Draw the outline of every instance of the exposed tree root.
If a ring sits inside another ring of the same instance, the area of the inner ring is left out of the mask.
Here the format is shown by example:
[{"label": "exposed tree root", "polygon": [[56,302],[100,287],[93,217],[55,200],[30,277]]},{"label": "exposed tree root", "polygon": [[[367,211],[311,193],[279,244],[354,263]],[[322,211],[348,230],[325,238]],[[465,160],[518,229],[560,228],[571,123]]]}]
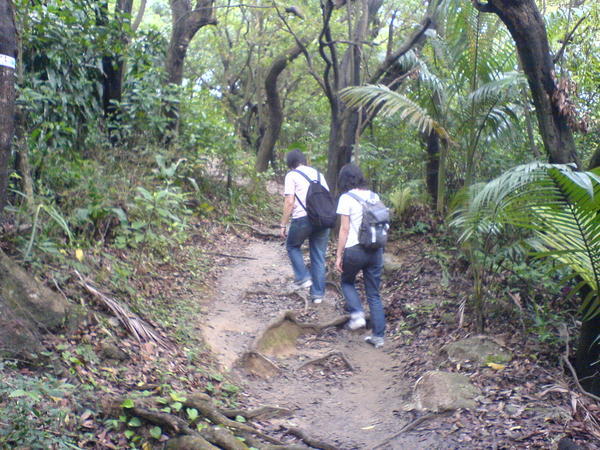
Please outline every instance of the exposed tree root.
[{"label": "exposed tree root", "polygon": [[286,433],[293,435],[301,439],[304,443],[313,448],[324,450],[337,450],[339,447],[332,445],[322,441],[320,441],[309,436],[304,432],[298,428],[294,427],[286,428]]},{"label": "exposed tree root", "polygon": [[[247,438],[250,445],[257,448],[266,447],[260,441],[267,442],[281,448],[285,446],[283,442],[259,431],[247,424],[231,420],[224,412],[230,415],[234,414],[243,416],[247,418],[266,416],[272,417],[285,411],[291,413],[280,408],[270,407],[264,407],[249,411],[239,410],[226,410],[222,412],[214,405],[210,396],[203,394],[195,394],[188,397],[184,404],[188,408],[194,408],[199,412],[198,419],[191,423],[173,414],[163,412],[156,409],[159,404],[156,398],[137,399],[134,406],[130,408],[122,408],[124,398],[112,398],[104,403],[103,408],[106,414],[110,416],[120,416],[124,411],[133,416],[138,417],[154,425],[158,425],[169,434],[176,436],[181,435],[173,439],[172,448],[183,448],[175,446],[184,436],[189,438],[184,442],[179,442],[180,445],[188,445],[187,441],[194,442],[194,448],[221,448],[227,450],[246,450],[248,446],[236,438],[236,434]],[[209,420],[214,426],[205,428],[200,432],[191,427],[203,419]]]},{"label": "exposed tree root", "polygon": [[239,423],[231,420],[221,412],[212,404],[212,400],[208,395],[200,394],[194,394],[187,399],[183,404],[187,407],[197,409],[200,414],[215,424],[219,424],[234,430],[249,433],[260,438],[267,442],[279,445],[283,444],[282,442],[263,433],[243,423]]},{"label": "exposed tree root", "polygon": [[327,280],[325,283],[326,283],[326,286],[330,286],[334,288],[340,296],[344,296],[342,292],[339,284],[335,282]]},{"label": "exposed tree root", "polygon": [[222,414],[231,419],[234,419],[238,416],[242,416],[250,420],[254,419],[265,420],[276,418],[287,417],[294,414],[291,410],[283,408],[271,406],[263,406],[251,410],[231,409],[221,409]]},{"label": "exposed tree root", "polygon": [[295,370],[301,370],[307,366],[317,364],[326,360],[330,358],[337,357],[343,361],[349,369],[353,371],[355,370],[353,366],[342,352],[338,351],[332,351],[323,356],[313,359],[303,364]]}]

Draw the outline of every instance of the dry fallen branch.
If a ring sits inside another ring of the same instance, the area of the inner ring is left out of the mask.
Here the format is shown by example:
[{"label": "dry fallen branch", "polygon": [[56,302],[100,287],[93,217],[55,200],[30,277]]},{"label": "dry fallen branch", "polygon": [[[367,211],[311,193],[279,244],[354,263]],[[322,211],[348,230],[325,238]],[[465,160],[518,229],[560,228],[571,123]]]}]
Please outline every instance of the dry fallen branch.
[{"label": "dry fallen branch", "polygon": [[375,450],[381,448],[399,436],[403,433],[410,431],[415,428],[419,425],[435,416],[435,413],[428,413],[410,422],[405,425],[396,433],[379,444],[372,448]]},{"label": "dry fallen branch", "polygon": [[258,258],[251,257],[239,255],[233,255],[217,252],[213,252],[201,251],[198,253],[214,256],[218,256],[231,258],[249,260],[257,260]]},{"label": "dry fallen branch", "polygon": [[585,390],[581,385],[578,379],[577,374],[574,368],[567,357],[564,354],[562,357],[564,363],[566,364],[570,371],[577,387],[582,394],[596,401],[600,402],[600,397],[593,394]]},{"label": "dry fallen branch", "polygon": [[280,235],[278,234],[266,232],[258,229],[251,225],[243,223],[231,223],[232,228],[235,228],[235,226],[243,226],[249,228],[253,234],[259,237],[270,239],[279,239]]},{"label": "dry fallen branch", "polygon": [[128,309],[126,306],[121,304],[117,301],[107,296],[101,292],[84,279],[78,271],[74,271],[80,280],[80,284],[107,308],[111,311],[129,332],[140,342],[154,342],[165,349],[169,350],[173,347],[153,329],[154,328]]},{"label": "dry fallen branch", "polygon": [[293,435],[301,439],[304,443],[313,448],[324,450],[337,450],[339,447],[318,440],[309,436],[304,432],[298,428],[294,427],[286,428],[286,433]]},{"label": "dry fallen branch", "polygon": [[323,356],[313,359],[303,364],[295,370],[301,370],[307,366],[317,364],[321,362],[325,361],[330,358],[336,357],[342,360],[350,370],[354,371],[355,370],[353,366],[342,352],[338,351],[332,351]]}]

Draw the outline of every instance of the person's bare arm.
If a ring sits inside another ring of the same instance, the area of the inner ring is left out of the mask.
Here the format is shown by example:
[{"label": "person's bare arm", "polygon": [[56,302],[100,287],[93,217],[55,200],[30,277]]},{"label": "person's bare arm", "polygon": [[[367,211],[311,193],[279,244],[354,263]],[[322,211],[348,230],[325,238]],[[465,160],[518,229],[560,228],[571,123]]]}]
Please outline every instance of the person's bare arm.
[{"label": "person's bare arm", "polygon": [[350,225],[350,215],[340,215],[341,221],[339,232],[335,266],[338,271],[342,272],[342,267],[343,255],[349,231]]},{"label": "person's bare arm", "polygon": [[282,218],[280,224],[280,234],[282,238],[286,238],[287,230],[287,225],[289,221],[293,209],[294,203],[294,195],[285,195],[284,200],[283,211]]}]

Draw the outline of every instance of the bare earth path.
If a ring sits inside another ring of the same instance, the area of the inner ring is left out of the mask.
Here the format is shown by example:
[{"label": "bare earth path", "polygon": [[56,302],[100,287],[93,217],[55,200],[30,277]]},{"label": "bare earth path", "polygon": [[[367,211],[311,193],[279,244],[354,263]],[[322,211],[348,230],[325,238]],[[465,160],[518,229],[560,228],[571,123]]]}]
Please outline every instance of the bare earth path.
[{"label": "bare earth path", "polygon": [[[314,438],[328,442],[340,449],[362,449],[373,448],[394,434],[413,418],[411,414],[401,410],[408,398],[411,387],[402,377],[402,370],[397,361],[406,360],[408,356],[397,353],[409,351],[395,346],[393,341],[388,341],[384,350],[377,350],[362,341],[367,331],[351,332],[342,328],[330,327],[318,333],[310,333],[299,336],[294,346],[281,347],[268,357],[279,370],[277,374],[260,376],[247,370],[238,363],[239,358],[252,349],[258,336],[285,311],[296,311],[300,321],[325,323],[343,314],[343,300],[334,289],[329,290],[323,304],[305,307],[305,301],[300,296],[286,292],[292,276],[284,247],[278,242],[252,241],[242,254],[255,260],[239,260],[222,273],[214,299],[205,304],[206,316],[202,318],[203,336],[223,367],[233,372],[255,404],[274,405],[293,410],[293,415],[287,418],[273,419],[266,425],[272,429],[298,427]],[[424,448],[455,448],[433,432],[416,432],[400,436],[381,448],[415,449]],[[305,364],[332,352],[334,356],[320,362]]]}]

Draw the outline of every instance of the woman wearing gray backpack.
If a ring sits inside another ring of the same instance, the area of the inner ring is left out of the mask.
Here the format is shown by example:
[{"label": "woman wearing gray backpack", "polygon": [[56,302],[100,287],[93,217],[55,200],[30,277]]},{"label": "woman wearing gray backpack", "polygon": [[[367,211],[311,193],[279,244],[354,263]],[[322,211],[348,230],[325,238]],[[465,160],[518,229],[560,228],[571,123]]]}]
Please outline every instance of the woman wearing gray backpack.
[{"label": "woman wearing gray backpack", "polygon": [[378,195],[368,190],[366,181],[359,167],[351,163],[343,166],[338,176],[338,186],[341,194],[337,208],[337,213],[341,218],[336,257],[336,269],[341,272],[341,287],[346,303],[346,308],[350,314],[348,328],[355,330],[366,326],[365,316],[360,297],[355,284],[358,273],[362,270],[367,300],[369,306],[373,333],[364,339],[377,349],[384,345],[385,317],[379,291],[383,266],[383,249],[387,239],[387,232],[389,228],[389,211],[380,200]]}]

